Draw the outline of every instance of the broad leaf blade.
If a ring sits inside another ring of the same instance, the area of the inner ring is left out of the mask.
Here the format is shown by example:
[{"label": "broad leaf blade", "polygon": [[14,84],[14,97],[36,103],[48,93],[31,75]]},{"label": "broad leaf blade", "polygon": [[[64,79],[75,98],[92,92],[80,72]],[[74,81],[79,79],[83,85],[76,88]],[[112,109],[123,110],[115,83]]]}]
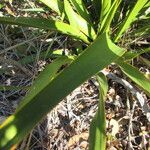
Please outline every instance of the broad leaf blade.
[{"label": "broad leaf blade", "polygon": [[98,110],[96,114],[91,123],[90,128],[90,146],[89,150],[105,150],[106,148],[106,125],[105,108],[105,100],[108,88],[107,80],[105,76],[101,73],[97,76],[97,79],[99,83],[99,94],[100,92],[99,97],[99,101]]},{"label": "broad leaf blade", "polygon": [[43,18],[38,18],[24,17],[20,17],[16,18],[12,17],[0,17],[0,23],[3,24],[22,25],[21,26],[33,27],[47,30],[55,30],[75,37],[81,39],[87,43],[89,43],[87,37],[82,33],[76,29],[69,25],[65,23],[57,21],[45,19]]},{"label": "broad leaf blade", "polygon": [[46,68],[38,77],[33,85],[29,90],[28,98],[26,98],[26,100],[21,103],[21,107],[18,108],[21,109],[23,105],[27,104],[30,100],[40,93],[46,86],[50,84],[51,80],[53,80],[57,74],[57,73],[62,65],[65,65],[71,62],[71,59],[67,58],[69,57],[63,56],[59,58],[58,58],[52,63],[46,66]]},{"label": "broad leaf blade", "polygon": [[[76,59],[65,69],[60,73],[52,80],[50,80],[49,84],[45,86],[41,89],[37,95],[33,95],[32,93],[28,94],[24,99],[24,104],[22,104],[15,114],[8,118],[0,128],[0,149],[8,149],[14,144],[22,140],[24,136],[28,134],[35,125],[55,106],[72,91],[81,84],[93,75],[104,68],[112,62],[119,58],[119,57],[123,55],[124,51],[120,48],[112,43],[106,33],[104,33],[95,40],[96,41],[90,46]],[[6,134],[9,132],[11,135]]]}]

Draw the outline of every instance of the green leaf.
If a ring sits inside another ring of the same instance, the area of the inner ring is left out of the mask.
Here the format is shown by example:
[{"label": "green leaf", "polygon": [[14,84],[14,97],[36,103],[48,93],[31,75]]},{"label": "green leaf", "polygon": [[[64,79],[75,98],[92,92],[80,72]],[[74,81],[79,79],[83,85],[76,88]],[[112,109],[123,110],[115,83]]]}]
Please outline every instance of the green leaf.
[{"label": "green leaf", "polygon": [[144,27],[142,27],[138,29],[137,29],[131,33],[132,35],[131,36],[141,37],[142,36],[147,36],[145,35],[149,36],[150,34],[150,24],[146,25],[148,24],[145,24]]},{"label": "green leaf", "polygon": [[69,25],[65,23],[57,21],[45,19],[44,18],[40,18],[24,17],[20,17],[16,18],[12,17],[0,17],[0,23],[3,24],[19,25],[28,27],[32,27],[48,30],[55,30],[63,33],[66,34],[70,35],[83,40],[84,42],[89,43],[89,42],[86,36],[82,33],[76,29]]},{"label": "green leaf", "polygon": [[50,8],[56,12],[60,15],[62,15],[64,6],[63,7],[63,2],[60,0],[37,0],[43,3]]},{"label": "green leaf", "polygon": [[141,57],[139,57],[140,61],[144,62],[144,64],[146,64],[150,69],[150,61],[148,59]]},{"label": "green leaf", "polygon": [[1,4],[0,4],[0,9],[5,5]]},{"label": "green leaf", "polygon": [[98,110],[96,114],[91,123],[90,128],[90,143],[89,150],[105,150],[106,148],[106,125],[105,108],[105,101],[107,93],[108,87],[107,80],[105,76],[101,73],[97,76],[97,79],[99,83],[99,94],[100,92],[99,97],[99,101]]},{"label": "green leaf", "polygon": [[90,24],[92,24],[91,21],[90,16],[84,4],[83,0],[70,0],[71,2],[74,6],[79,15],[83,18]]},{"label": "green leaf", "polygon": [[68,0],[64,0],[64,6],[65,12],[69,20],[71,26],[77,29],[82,32],[91,39],[93,40],[97,37],[96,36],[95,32],[92,26],[85,20],[74,11],[71,5]]},{"label": "green leaf", "polygon": [[47,87],[46,86],[50,84],[50,83],[57,74],[57,73],[62,65],[65,65],[71,62],[72,60],[65,56],[61,56],[63,57],[58,58],[52,63],[46,66],[46,68],[38,77],[33,85],[29,90],[29,93],[27,98],[25,99],[27,100],[22,101],[21,105],[22,106],[18,108],[21,109],[23,105],[27,104],[31,100],[41,92],[42,92],[43,89]]},{"label": "green leaf", "polygon": [[79,26],[76,20],[79,20],[75,18],[78,18],[76,17],[77,15],[74,11],[68,0],[64,0],[64,9],[69,21],[70,25],[74,27],[74,28],[78,28],[79,30]]},{"label": "green leaf", "polygon": [[150,95],[150,80],[149,80],[145,77],[143,73],[141,73],[138,69],[127,63],[122,61],[122,59],[119,59],[116,61],[117,63],[120,67],[123,72],[133,81],[139,86],[149,95]]},{"label": "green leaf", "polygon": [[150,1],[148,1],[145,5],[144,7],[148,7],[146,8],[150,7]]},{"label": "green leaf", "polygon": [[118,40],[122,35],[130,26],[133,21],[135,21],[136,17],[137,16],[139,12],[144,6],[148,1],[149,0],[137,0],[136,4],[135,5],[131,11],[130,11],[128,15],[125,19],[122,24],[121,23],[114,39],[115,42],[119,41]]},{"label": "green leaf", "polygon": [[142,49],[136,52],[137,51],[129,51],[125,53],[122,57],[124,61],[130,61],[135,58],[139,56],[144,53],[150,52],[150,48],[145,48],[147,49]]},{"label": "green leaf", "polygon": [[101,15],[100,13],[101,17],[100,19],[102,22],[103,19],[109,11],[111,7],[111,0],[101,0],[101,7],[102,5],[101,10]]},{"label": "green leaf", "polygon": [[[19,107],[15,114],[10,117],[4,122],[0,128],[0,149],[4,150],[8,150],[11,146],[17,143],[23,139],[41,119],[51,110],[64,98],[71,92],[81,84],[92,76],[123,55],[124,51],[119,47],[112,43],[107,34],[105,32],[95,40],[83,53],[61,72],[56,76],[54,78],[50,77],[51,69],[47,69],[46,74],[41,75],[43,78],[38,79],[35,81],[40,82],[34,84],[31,90],[33,92],[29,92],[24,99],[24,101],[20,108]],[[55,64],[54,66],[51,68],[55,68]]]},{"label": "green leaf", "polygon": [[103,14],[105,16],[102,16],[101,20],[100,20],[98,32],[101,33],[105,32],[110,30],[110,25],[114,16],[119,5],[121,1],[122,0],[114,0],[111,7],[110,7],[108,11],[107,9],[107,14],[105,11],[106,14],[105,15]]}]

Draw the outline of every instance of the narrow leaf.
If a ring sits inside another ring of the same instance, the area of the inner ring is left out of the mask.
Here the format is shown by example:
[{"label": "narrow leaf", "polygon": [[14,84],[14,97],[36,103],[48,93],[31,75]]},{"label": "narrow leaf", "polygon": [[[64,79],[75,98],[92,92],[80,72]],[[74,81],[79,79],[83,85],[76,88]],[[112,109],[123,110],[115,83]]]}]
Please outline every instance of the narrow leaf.
[{"label": "narrow leaf", "polygon": [[118,62],[117,63],[125,74],[139,86],[149,95],[150,95],[150,80],[149,80],[145,77],[143,73],[142,73],[136,68],[129,64],[124,62],[120,59],[116,61]]},{"label": "narrow leaf", "polygon": [[70,25],[76,28],[79,28],[79,26],[76,20],[76,15],[77,15],[74,11],[68,0],[64,0],[64,8],[65,12],[67,15]]},{"label": "narrow leaf", "polygon": [[96,36],[95,32],[92,26],[85,20],[74,11],[71,5],[68,0],[64,0],[64,4],[65,12],[69,20],[71,26],[77,29],[82,32],[91,39],[93,40],[97,37]]},{"label": "narrow leaf", "polygon": [[146,25],[145,23],[144,26],[145,27],[142,27],[138,29],[137,29],[131,33],[132,35],[130,36],[138,36],[136,37],[147,36],[145,35],[149,36],[150,34],[150,24]]},{"label": "narrow leaf", "polygon": [[102,5],[101,10],[101,15],[100,13],[101,17],[100,19],[102,22],[103,19],[109,11],[111,7],[111,0],[101,0],[101,7]]},{"label": "narrow leaf", "polygon": [[136,4],[135,5],[131,11],[130,11],[128,15],[123,22],[119,27],[119,28],[116,35],[114,39],[115,42],[119,41],[118,40],[125,31],[129,28],[131,24],[135,19],[139,12],[144,6],[148,1],[149,0],[137,0]]},{"label": "narrow leaf", "polygon": [[124,61],[129,61],[139,56],[144,53],[150,52],[150,48],[145,48],[147,49],[142,49],[138,51],[129,51],[125,53],[122,57]]},{"label": "narrow leaf", "polygon": [[77,11],[79,15],[83,18],[90,24],[92,24],[91,21],[90,16],[84,4],[83,0],[70,0],[72,4],[73,4]]},{"label": "narrow leaf", "polygon": [[27,104],[30,100],[40,93],[48,84],[49,86],[49,84],[54,77],[55,77],[61,66],[67,64],[71,62],[71,59],[67,58],[69,57],[63,56],[59,58],[58,58],[52,63],[46,66],[46,68],[38,77],[33,85],[29,90],[29,93],[27,98],[21,103],[21,107],[18,108],[21,109],[23,105]]},{"label": "narrow leaf", "polygon": [[146,64],[150,69],[150,61],[148,59],[141,57],[139,57],[140,61],[144,62],[144,64]]},{"label": "narrow leaf", "polygon": [[89,150],[105,150],[106,148],[106,125],[105,108],[105,100],[108,88],[107,80],[105,76],[101,73],[97,76],[97,79],[100,87],[99,88],[99,101],[98,110],[96,114],[91,123],[90,128],[90,143]]},{"label": "narrow leaf", "polygon": [[45,19],[43,18],[39,18],[23,17],[14,18],[12,17],[0,17],[0,23],[3,24],[19,25],[28,27],[32,27],[48,30],[55,30],[63,33],[66,34],[70,35],[83,40],[84,42],[89,43],[87,37],[82,33],[76,29],[69,25],[65,23],[57,21]]},{"label": "narrow leaf", "polygon": [[119,5],[121,1],[122,0],[114,0],[110,9],[108,10],[107,11],[107,15],[106,13],[104,18],[101,19],[103,20],[100,20],[99,27],[99,28],[98,32],[101,33],[105,32],[110,30],[110,25],[114,16]]}]

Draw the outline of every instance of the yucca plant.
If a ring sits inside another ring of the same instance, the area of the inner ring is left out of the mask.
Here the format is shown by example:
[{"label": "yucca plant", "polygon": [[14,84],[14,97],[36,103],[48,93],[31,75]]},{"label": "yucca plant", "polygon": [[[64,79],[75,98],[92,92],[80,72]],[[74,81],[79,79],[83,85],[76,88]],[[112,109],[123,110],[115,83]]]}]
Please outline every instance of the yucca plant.
[{"label": "yucca plant", "polygon": [[[51,63],[47,65],[45,69],[37,78],[22,101],[22,102],[14,114],[9,117],[0,127],[0,149],[7,150],[16,145],[33,129],[37,123],[65,97],[77,87],[92,76],[95,74],[100,85],[100,99],[98,112],[92,122],[90,134],[90,150],[101,150],[105,149],[106,138],[105,131],[105,115],[104,102],[107,91],[107,81],[105,76],[99,72],[105,68],[113,62],[115,62],[128,77],[132,80],[149,95],[150,87],[149,80],[137,69],[128,63],[128,60],[136,56],[130,52],[116,45],[121,39],[126,30],[129,29],[132,23],[138,20],[139,17],[143,15],[144,10],[149,6],[148,0],[137,0],[125,13],[121,21],[117,20],[118,15],[121,4],[126,2],[119,0],[89,0],[63,0],[65,1],[57,0],[40,0],[37,2],[43,3],[57,14],[59,17],[51,19],[26,17],[0,17],[0,24],[4,24],[19,25],[29,27],[33,27],[48,30],[53,30],[71,36],[73,40],[82,42],[82,43],[86,44],[86,49],[75,58],[71,57],[63,56],[56,59]],[[118,22],[116,30],[116,32],[112,34],[111,26],[114,22]],[[69,64],[64,69],[58,72],[63,64]],[[91,9],[87,9],[90,4]]]}]

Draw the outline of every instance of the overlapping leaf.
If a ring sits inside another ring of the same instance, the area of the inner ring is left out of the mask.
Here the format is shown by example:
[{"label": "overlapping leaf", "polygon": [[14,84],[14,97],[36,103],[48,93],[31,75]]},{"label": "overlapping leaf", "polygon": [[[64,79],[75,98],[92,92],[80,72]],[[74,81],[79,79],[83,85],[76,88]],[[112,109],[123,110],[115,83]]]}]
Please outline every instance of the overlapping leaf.
[{"label": "overlapping leaf", "polygon": [[101,33],[105,32],[106,31],[110,31],[110,25],[114,16],[119,5],[121,1],[122,0],[114,0],[110,8],[108,10],[106,7],[105,14],[103,14],[101,18],[99,27],[98,32]]},{"label": "overlapping leaf", "polygon": [[5,24],[19,25],[23,26],[32,27],[43,29],[50,30],[55,30],[75,37],[81,39],[87,43],[89,43],[87,36],[86,36],[81,32],[75,28],[65,23],[58,21],[51,20],[42,18],[38,18],[24,17],[20,17],[16,18],[12,17],[0,17],[0,23]]},{"label": "overlapping leaf", "polygon": [[131,37],[133,34],[133,36],[138,37],[143,37],[144,36],[145,37],[150,35],[150,24],[146,25],[143,26],[145,27],[142,27],[138,29],[137,28],[134,32],[133,30]]},{"label": "overlapping leaf", "polygon": [[[32,129],[46,114],[50,110],[55,106],[66,96],[78,86],[93,75],[114,61],[118,63],[125,74],[141,87],[149,94],[150,88],[149,80],[140,72],[135,68],[118,58],[123,55],[124,51],[120,48],[113,44],[105,32],[109,30],[113,18],[119,4],[121,0],[117,0],[113,1],[109,0],[94,0],[92,1],[95,6],[97,14],[100,19],[99,27],[98,31],[100,35],[80,56],[70,64],[71,61],[73,61],[66,57],[60,57],[46,68],[37,79],[33,85],[29,92],[20,106],[17,110],[15,114],[8,118],[0,127],[0,149],[4,150],[8,150],[12,146],[22,140]],[[95,39],[96,35],[91,23],[88,13],[83,4],[83,1],[79,0],[64,0],[64,3],[60,0],[38,0],[40,1],[56,12],[61,16],[65,12],[70,25],[62,22],[39,18],[12,18],[0,17],[0,23],[7,24],[13,24],[32,27],[49,30],[56,30],[82,40],[90,45],[89,38],[93,40]],[[104,97],[106,94],[107,89],[106,80],[103,75],[97,79],[101,84],[100,99],[102,100],[99,106],[99,110],[94,120],[95,134],[92,135],[93,139],[91,146],[91,150],[105,149],[105,136],[104,132],[105,130],[104,101]],[[137,2],[133,9],[129,12],[127,17],[124,21],[120,26],[115,38],[115,41],[117,41],[134,20],[137,15],[144,5],[148,3],[148,0],[137,0]],[[62,64],[69,65],[62,71],[59,70]],[[137,55],[130,55],[128,52],[129,60]],[[100,125],[100,119],[103,122]],[[74,7],[73,9],[72,4]]]},{"label": "overlapping leaf", "polygon": [[119,27],[119,28],[116,35],[114,39],[115,42],[117,42],[117,40],[121,37],[122,33],[123,33],[129,28],[131,24],[135,19],[135,18],[139,12],[148,1],[149,0],[137,0],[136,4],[135,5],[128,15],[123,22]]},{"label": "overlapping leaf", "polygon": [[[0,149],[6,150],[10,148],[14,144],[15,144],[24,138],[39,121],[43,117],[57,104],[66,96],[77,87],[82,83],[100,70],[101,70],[119,57],[123,55],[124,51],[120,48],[113,44],[105,32],[104,34],[100,36],[95,40],[91,46],[90,46],[75,60],[65,69],[55,77],[48,79],[49,74],[52,70],[45,71],[48,73],[41,75],[48,80],[42,79],[37,83],[35,88],[33,84],[32,94],[31,92],[24,98],[24,102],[14,115],[11,116],[0,128]],[[43,87],[41,89],[40,83]]]},{"label": "overlapping leaf", "polygon": [[105,16],[106,16],[109,11],[111,7],[111,0],[101,0],[101,15],[100,13],[101,17],[100,20],[102,21]]},{"label": "overlapping leaf", "polygon": [[92,26],[85,20],[79,15],[75,12],[71,6],[71,5],[68,0],[64,0],[64,6],[65,12],[67,16],[71,26],[78,29],[78,30],[82,32],[91,39],[93,40],[97,37],[96,36],[95,32]]},{"label": "overlapping leaf", "polygon": [[92,24],[90,18],[89,14],[84,4],[83,0],[70,0],[73,5],[76,9],[76,10],[80,16],[86,20],[89,24]]}]

